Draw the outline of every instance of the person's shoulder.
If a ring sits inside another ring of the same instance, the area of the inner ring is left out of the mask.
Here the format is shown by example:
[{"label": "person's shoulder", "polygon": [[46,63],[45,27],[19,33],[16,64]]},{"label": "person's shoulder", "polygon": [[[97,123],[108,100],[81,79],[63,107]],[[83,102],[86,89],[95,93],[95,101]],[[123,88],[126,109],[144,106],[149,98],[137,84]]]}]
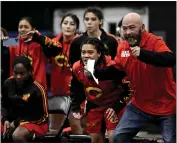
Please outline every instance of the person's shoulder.
[{"label": "person's shoulder", "polygon": [[81,66],[81,61],[80,60],[76,62],[73,64],[73,72],[74,72],[80,69],[82,65]]},{"label": "person's shoulder", "polygon": [[81,34],[79,35],[77,35],[73,38],[72,43],[81,43],[81,41],[83,37],[83,35]]},{"label": "person's shoulder", "polygon": [[44,86],[37,81],[35,79],[32,85],[34,89],[39,91],[43,93],[46,93]]},{"label": "person's shoulder", "polygon": [[111,56],[107,56],[106,54],[105,58],[106,62],[106,66],[109,66],[115,64],[114,60],[111,60]]},{"label": "person's shoulder", "polygon": [[10,77],[4,81],[3,86],[7,87],[8,86],[12,85],[14,80],[14,77],[12,76]]},{"label": "person's shoulder", "polygon": [[112,40],[116,41],[117,43],[117,39],[113,34],[107,33],[107,36]]}]

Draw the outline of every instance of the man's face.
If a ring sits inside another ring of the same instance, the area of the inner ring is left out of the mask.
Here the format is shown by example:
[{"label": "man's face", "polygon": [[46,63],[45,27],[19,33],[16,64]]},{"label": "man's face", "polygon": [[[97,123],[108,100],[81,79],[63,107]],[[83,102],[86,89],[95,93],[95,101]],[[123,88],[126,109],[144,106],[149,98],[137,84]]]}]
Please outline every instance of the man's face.
[{"label": "man's face", "polygon": [[122,30],[123,36],[128,43],[129,43],[131,47],[137,46],[141,40],[142,30],[142,25],[134,23],[135,22],[124,22],[122,25]]}]

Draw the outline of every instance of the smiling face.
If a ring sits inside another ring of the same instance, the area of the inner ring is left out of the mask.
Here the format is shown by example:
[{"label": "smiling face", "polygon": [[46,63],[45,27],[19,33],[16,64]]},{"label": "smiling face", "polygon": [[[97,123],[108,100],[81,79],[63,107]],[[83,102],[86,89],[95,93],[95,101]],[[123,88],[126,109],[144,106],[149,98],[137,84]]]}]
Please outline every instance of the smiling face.
[{"label": "smiling face", "polygon": [[97,51],[97,50],[94,45],[90,44],[85,44],[82,46],[81,53],[81,58],[85,66],[87,65],[87,61],[90,59],[92,59],[96,61],[98,60],[101,55],[101,53]]},{"label": "smiling face", "polygon": [[32,38],[30,36],[26,35],[25,34],[31,31],[32,29],[33,31],[33,27],[32,26],[27,20],[23,19],[19,22],[18,28],[19,36],[24,40],[28,40],[26,39]]},{"label": "smiling face", "polygon": [[61,27],[63,35],[67,36],[71,36],[75,35],[76,31],[77,28],[76,23],[72,18],[73,17],[67,16],[63,21],[61,25]]}]

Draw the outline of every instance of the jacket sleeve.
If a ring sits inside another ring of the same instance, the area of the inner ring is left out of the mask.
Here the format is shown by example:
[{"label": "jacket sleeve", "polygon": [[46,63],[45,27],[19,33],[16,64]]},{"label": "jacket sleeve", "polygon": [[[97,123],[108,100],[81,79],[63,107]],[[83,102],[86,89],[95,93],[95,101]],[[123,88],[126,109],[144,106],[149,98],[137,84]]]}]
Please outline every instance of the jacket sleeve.
[{"label": "jacket sleeve", "polygon": [[82,83],[79,82],[74,74],[75,73],[72,73],[73,77],[71,81],[71,86],[70,90],[71,92],[71,96],[70,96],[72,100],[71,109],[73,112],[79,112],[80,110],[80,104],[86,99],[85,96],[84,88],[82,84]]},{"label": "jacket sleeve", "polygon": [[115,57],[117,52],[118,43],[117,40],[113,37],[111,36],[112,39],[110,44],[111,46],[109,48],[110,54],[112,61]]},{"label": "jacket sleeve", "polygon": [[143,62],[147,63],[145,64],[149,64],[159,67],[173,67],[176,63],[176,58],[174,53],[166,51],[164,52],[160,52],[148,51],[142,48],[140,50],[140,56],[137,58],[139,59]]},{"label": "jacket sleeve", "polygon": [[5,121],[9,121],[10,119],[10,105],[12,104],[9,103],[8,94],[8,81],[6,80],[3,85],[2,87],[1,102],[1,113],[2,117],[1,121],[2,119],[2,123],[3,125]]},{"label": "jacket sleeve", "polygon": [[80,49],[80,45],[78,41],[78,38],[75,38],[72,42],[70,46],[69,59],[70,64],[73,66],[73,65],[76,61],[80,60],[81,53]]},{"label": "jacket sleeve", "polygon": [[112,65],[104,68],[95,68],[94,73],[95,77],[99,79],[97,80],[116,80],[114,79],[118,80],[122,79],[126,75],[124,71],[121,71],[114,67],[116,66]]},{"label": "jacket sleeve", "polygon": [[56,41],[53,40],[48,37],[41,35],[36,32],[35,32],[33,36],[33,40],[40,44],[42,46],[44,54],[48,57],[51,58],[49,57],[54,57],[58,55],[58,54],[62,52],[62,46],[60,42]]}]

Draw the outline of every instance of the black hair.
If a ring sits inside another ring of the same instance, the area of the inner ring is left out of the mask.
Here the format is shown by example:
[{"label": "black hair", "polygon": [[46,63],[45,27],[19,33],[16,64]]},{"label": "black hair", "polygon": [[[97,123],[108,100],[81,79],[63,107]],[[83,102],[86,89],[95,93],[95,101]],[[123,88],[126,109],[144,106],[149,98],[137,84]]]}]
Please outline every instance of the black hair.
[{"label": "black hair", "polygon": [[80,25],[79,18],[78,19],[77,15],[70,13],[66,13],[62,18],[60,25],[62,25],[63,22],[66,17],[71,17],[76,25],[76,29],[79,29],[79,23]]},{"label": "black hair", "polygon": [[30,24],[33,29],[37,27],[36,26],[32,18],[33,17],[22,17],[19,21],[19,22],[23,20],[25,20]]},{"label": "black hair", "polygon": [[100,58],[98,59],[97,64],[98,64],[102,62],[106,63],[105,58],[105,54],[106,50],[103,43],[102,44],[102,40],[101,42],[98,38],[94,37],[87,37],[81,45],[81,50],[84,44],[90,44],[94,46],[96,47],[94,48],[98,51],[96,52],[100,52],[101,54]]},{"label": "black hair", "polygon": [[93,13],[96,17],[97,16],[100,21],[102,20],[102,24],[98,27],[102,28],[101,27],[103,24],[104,17],[102,12],[100,8],[98,7],[88,7],[85,11],[83,17],[83,19],[85,19],[85,15],[89,12]]},{"label": "black hair", "polygon": [[125,17],[122,17],[118,24],[118,27],[121,28],[123,19]]},{"label": "black hair", "polygon": [[28,72],[32,72],[33,70],[33,68],[31,64],[29,59],[27,57],[23,56],[16,56],[13,62],[12,67],[13,69],[15,66],[15,65],[20,63],[24,65],[24,66]]}]

